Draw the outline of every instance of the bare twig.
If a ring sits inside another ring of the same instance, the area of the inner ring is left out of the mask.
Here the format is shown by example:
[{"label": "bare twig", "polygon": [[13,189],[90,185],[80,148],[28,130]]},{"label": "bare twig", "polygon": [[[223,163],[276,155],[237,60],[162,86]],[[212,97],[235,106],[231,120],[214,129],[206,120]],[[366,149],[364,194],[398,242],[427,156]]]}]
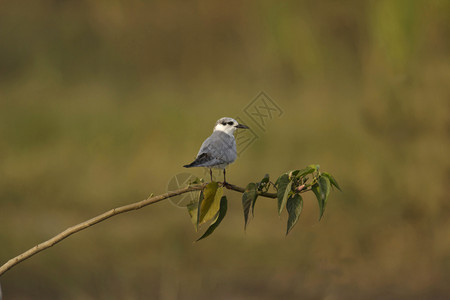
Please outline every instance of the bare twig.
[{"label": "bare twig", "polygon": [[[202,184],[193,185],[173,191],[168,192],[164,194],[156,196],[134,203],[112,209],[95,217],[83,222],[66,229],[48,240],[33,247],[8,261],[0,267],[0,276],[1,276],[10,269],[21,262],[42,251],[60,242],[71,235],[83,230],[89,227],[119,214],[143,208],[144,207],[178,195],[193,191],[202,190],[206,186],[206,182]],[[246,189],[230,184],[226,184],[225,187],[238,192],[243,193]],[[271,193],[263,192],[258,194],[263,197],[274,198],[278,197],[276,193]]]}]

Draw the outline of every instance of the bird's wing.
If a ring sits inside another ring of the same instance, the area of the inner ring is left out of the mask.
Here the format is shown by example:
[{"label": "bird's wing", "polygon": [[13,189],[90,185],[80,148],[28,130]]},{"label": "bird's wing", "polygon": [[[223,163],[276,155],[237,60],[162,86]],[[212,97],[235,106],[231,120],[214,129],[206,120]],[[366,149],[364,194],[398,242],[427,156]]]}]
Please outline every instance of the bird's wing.
[{"label": "bird's wing", "polygon": [[236,145],[234,137],[227,134],[216,130],[213,134],[204,141],[199,151],[195,160],[191,164],[183,166],[188,168],[193,167],[204,167],[221,166],[225,166],[231,163],[235,160],[237,156],[236,149]]},{"label": "bird's wing", "polygon": [[204,141],[198,153],[197,158],[206,152],[212,161],[214,159],[219,163],[223,163],[228,164],[233,162],[236,158],[236,145],[234,137],[227,134],[219,131],[215,131]]},{"label": "bird's wing", "polygon": [[220,131],[214,131],[203,143],[198,152],[197,157],[193,162],[188,165],[183,166],[186,168],[197,167],[210,167],[219,166],[223,167],[235,161],[237,156],[236,149],[236,142],[234,137]]}]

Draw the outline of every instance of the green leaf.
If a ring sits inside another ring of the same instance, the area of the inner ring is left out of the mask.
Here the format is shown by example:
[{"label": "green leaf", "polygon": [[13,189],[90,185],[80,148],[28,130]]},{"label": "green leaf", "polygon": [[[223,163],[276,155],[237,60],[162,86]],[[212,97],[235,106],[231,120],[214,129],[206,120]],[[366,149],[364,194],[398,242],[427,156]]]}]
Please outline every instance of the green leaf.
[{"label": "green leaf", "polygon": [[265,175],[262,180],[258,183],[258,190],[261,191],[262,191],[263,188],[266,187],[269,182],[269,174],[265,174]]},{"label": "green leaf", "polygon": [[293,170],[289,172],[288,171],[289,177],[294,177],[298,174],[300,170]]},{"label": "green leaf", "polygon": [[287,174],[282,174],[278,179],[278,188],[277,192],[278,204],[278,212],[280,215],[285,205],[289,194],[291,190],[292,181],[289,180],[289,175]]},{"label": "green leaf", "polygon": [[260,184],[264,184],[268,183],[270,178],[269,179],[269,174],[265,174],[265,175],[261,181],[260,180]]},{"label": "green leaf", "polygon": [[288,212],[289,218],[288,216],[286,236],[288,234],[293,227],[297,222],[302,210],[303,206],[303,201],[302,197],[298,194],[295,194],[288,198],[286,205],[286,208]]},{"label": "green leaf", "polygon": [[257,194],[256,196],[253,200],[251,210],[252,208],[252,215],[254,218],[254,210],[257,197]]},{"label": "green leaf", "polygon": [[246,188],[245,191],[242,196],[242,203],[243,207],[245,224],[244,223],[244,228],[245,230],[248,222],[248,217],[250,209],[251,206],[252,208],[252,215],[253,213],[254,205],[256,201],[257,195],[256,187],[257,187],[256,183],[249,183]]},{"label": "green leaf", "polygon": [[330,181],[327,177],[325,177],[321,176],[320,178],[319,176],[319,184],[322,197],[323,201],[323,209],[324,211],[328,200],[329,195],[331,186]]},{"label": "green leaf", "polygon": [[198,201],[195,201],[190,203],[186,206],[192,222],[196,231],[198,231]]},{"label": "green leaf", "polygon": [[330,185],[330,180],[326,177],[321,176],[321,178],[320,176],[317,183],[316,183],[312,186],[312,190],[314,193],[318,201],[319,207],[319,220],[322,218],[328,198],[330,190],[331,184]]},{"label": "green leaf", "polygon": [[300,178],[310,174],[317,170],[314,168],[310,166],[309,166],[305,168],[300,170],[295,170],[299,172],[295,172],[294,170],[293,175],[294,177]]},{"label": "green leaf", "polygon": [[340,187],[334,177],[330,174],[326,172],[322,172],[321,175],[329,179],[332,186],[334,186],[340,191],[342,191]]},{"label": "green leaf", "polygon": [[312,164],[308,166],[308,168],[312,168],[315,170],[313,171],[318,171],[320,169],[320,165],[316,164],[318,165]]},{"label": "green leaf", "polygon": [[316,197],[318,201],[319,209],[319,222],[322,217],[324,211],[322,198],[321,195],[319,185],[318,183],[315,183],[311,188]]},{"label": "green leaf", "polygon": [[274,184],[277,188],[281,177],[282,176],[285,174],[281,175],[281,176],[277,178],[276,182]]},{"label": "green leaf", "polygon": [[213,219],[216,215],[219,210],[220,206],[220,200],[223,194],[223,188],[218,186],[218,182],[211,182],[203,189],[203,199],[200,199],[199,203],[198,220],[198,225],[201,225]]},{"label": "green leaf", "polygon": [[193,185],[198,184],[202,182],[200,178],[197,177],[193,178],[191,181],[190,179],[189,185]]},{"label": "green leaf", "polygon": [[210,226],[205,232],[197,241],[201,241],[200,240],[205,238],[212,234],[214,231],[219,225],[225,216],[227,211],[227,200],[226,196],[222,196],[220,200],[220,208],[218,212],[218,216],[217,218]]}]

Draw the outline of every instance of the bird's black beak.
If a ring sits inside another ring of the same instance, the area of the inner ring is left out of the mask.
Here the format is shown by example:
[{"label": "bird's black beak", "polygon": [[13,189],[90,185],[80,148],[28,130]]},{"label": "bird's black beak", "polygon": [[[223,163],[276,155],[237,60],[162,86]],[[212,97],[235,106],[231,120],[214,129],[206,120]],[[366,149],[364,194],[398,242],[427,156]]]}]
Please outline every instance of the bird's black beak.
[{"label": "bird's black beak", "polygon": [[249,127],[245,125],[241,124],[239,124],[235,126],[236,128],[243,129],[249,129]]}]

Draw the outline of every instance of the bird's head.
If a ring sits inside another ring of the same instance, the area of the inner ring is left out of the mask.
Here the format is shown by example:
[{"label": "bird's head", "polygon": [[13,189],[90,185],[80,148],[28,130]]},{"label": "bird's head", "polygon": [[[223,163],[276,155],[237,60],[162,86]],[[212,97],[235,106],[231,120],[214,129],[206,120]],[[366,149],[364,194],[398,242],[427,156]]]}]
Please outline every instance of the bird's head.
[{"label": "bird's head", "polygon": [[233,135],[236,129],[250,129],[246,125],[240,124],[235,120],[232,118],[227,117],[223,117],[216,122],[214,129],[214,131],[222,131],[230,135]]}]

